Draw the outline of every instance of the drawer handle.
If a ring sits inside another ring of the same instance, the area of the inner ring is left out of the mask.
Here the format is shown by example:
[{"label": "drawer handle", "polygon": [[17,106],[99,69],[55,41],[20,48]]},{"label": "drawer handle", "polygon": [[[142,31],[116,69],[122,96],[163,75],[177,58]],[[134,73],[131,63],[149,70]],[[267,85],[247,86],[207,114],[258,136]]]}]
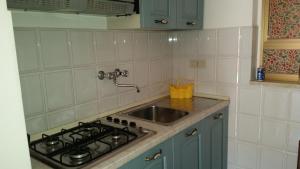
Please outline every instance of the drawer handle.
[{"label": "drawer handle", "polygon": [[218,114],[213,117],[214,119],[215,120],[224,118],[223,117],[223,113],[220,113]]},{"label": "drawer handle", "polygon": [[156,23],[163,24],[168,24],[168,20],[166,19],[160,19],[162,20],[157,20],[153,21]]},{"label": "drawer handle", "polygon": [[186,137],[190,137],[196,135],[198,132],[197,128],[194,128],[192,132],[190,133],[186,133]]},{"label": "drawer handle", "polygon": [[159,152],[155,153],[153,156],[149,157],[145,157],[145,161],[153,161],[158,159],[162,154],[162,150],[160,148]]},{"label": "drawer handle", "polygon": [[192,26],[196,25],[196,22],[192,21],[190,22],[186,22],[186,25],[188,25]]}]

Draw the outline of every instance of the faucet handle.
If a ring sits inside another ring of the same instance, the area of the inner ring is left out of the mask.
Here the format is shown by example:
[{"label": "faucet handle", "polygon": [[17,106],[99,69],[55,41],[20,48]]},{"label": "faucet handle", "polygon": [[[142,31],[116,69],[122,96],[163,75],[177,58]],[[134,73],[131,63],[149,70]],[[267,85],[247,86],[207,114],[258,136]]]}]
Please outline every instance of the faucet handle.
[{"label": "faucet handle", "polygon": [[128,70],[124,70],[121,72],[121,76],[124,77],[128,77],[129,73]]}]

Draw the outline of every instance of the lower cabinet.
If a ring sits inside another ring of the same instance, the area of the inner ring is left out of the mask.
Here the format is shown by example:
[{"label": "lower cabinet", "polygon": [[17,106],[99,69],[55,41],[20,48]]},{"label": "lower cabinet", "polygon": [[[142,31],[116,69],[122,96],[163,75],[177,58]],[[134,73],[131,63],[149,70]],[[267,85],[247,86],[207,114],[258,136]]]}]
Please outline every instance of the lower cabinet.
[{"label": "lower cabinet", "polygon": [[184,130],[176,135],[172,138],[162,143],[121,167],[120,169],[227,169],[227,162],[228,118],[228,107],[224,109],[217,112],[202,120],[196,124]]},{"label": "lower cabinet", "polygon": [[201,146],[202,138],[202,132],[198,125],[195,125],[191,127],[178,134],[173,138],[174,144],[174,169],[200,169],[201,164],[200,157],[201,159],[202,144]]},{"label": "lower cabinet", "polygon": [[162,143],[141,155],[135,159],[129,162],[120,168],[121,169],[173,169],[173,146],[172,139],[170,139]]}]

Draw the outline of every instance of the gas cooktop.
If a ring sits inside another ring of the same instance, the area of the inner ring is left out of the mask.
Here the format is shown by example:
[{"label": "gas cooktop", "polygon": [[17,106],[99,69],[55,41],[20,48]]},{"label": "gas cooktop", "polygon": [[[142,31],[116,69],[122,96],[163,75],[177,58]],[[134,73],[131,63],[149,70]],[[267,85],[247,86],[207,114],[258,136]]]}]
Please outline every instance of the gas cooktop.
[{"label": "gas cooktop", "polygon": [[69,168],[83,168],[87,167],[95,162],[100,162],[106,157],[108,157],[120,152],[135,142],[146,138],[149,136],[154,134],[154,132],[137,126],[135,122],[130,122],[108,116],[108,117],[85,123],[79,122],[78,126],[68,129],[63,129],[59,132],[51,135],[42,134],[42,138],[29,143],[30,151],[30,155],[53,167],[62,169]]}]

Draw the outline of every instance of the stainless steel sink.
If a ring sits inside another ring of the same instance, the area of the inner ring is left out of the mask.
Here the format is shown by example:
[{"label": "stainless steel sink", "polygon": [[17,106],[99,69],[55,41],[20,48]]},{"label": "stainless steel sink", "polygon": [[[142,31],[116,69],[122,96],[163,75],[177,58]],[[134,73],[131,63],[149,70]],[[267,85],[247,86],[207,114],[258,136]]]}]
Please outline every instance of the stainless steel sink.
[{"label": "stainless steel sink", "polygon": [[154,106],[150,106],[152,107],[148,107],[133,111],[128,113],[128,115],[133,117],[156,123],[159,123],[165,125],[170,125],[177,121],[178,120],[189,114],[188,112],[167,108],[160,107]]}]

